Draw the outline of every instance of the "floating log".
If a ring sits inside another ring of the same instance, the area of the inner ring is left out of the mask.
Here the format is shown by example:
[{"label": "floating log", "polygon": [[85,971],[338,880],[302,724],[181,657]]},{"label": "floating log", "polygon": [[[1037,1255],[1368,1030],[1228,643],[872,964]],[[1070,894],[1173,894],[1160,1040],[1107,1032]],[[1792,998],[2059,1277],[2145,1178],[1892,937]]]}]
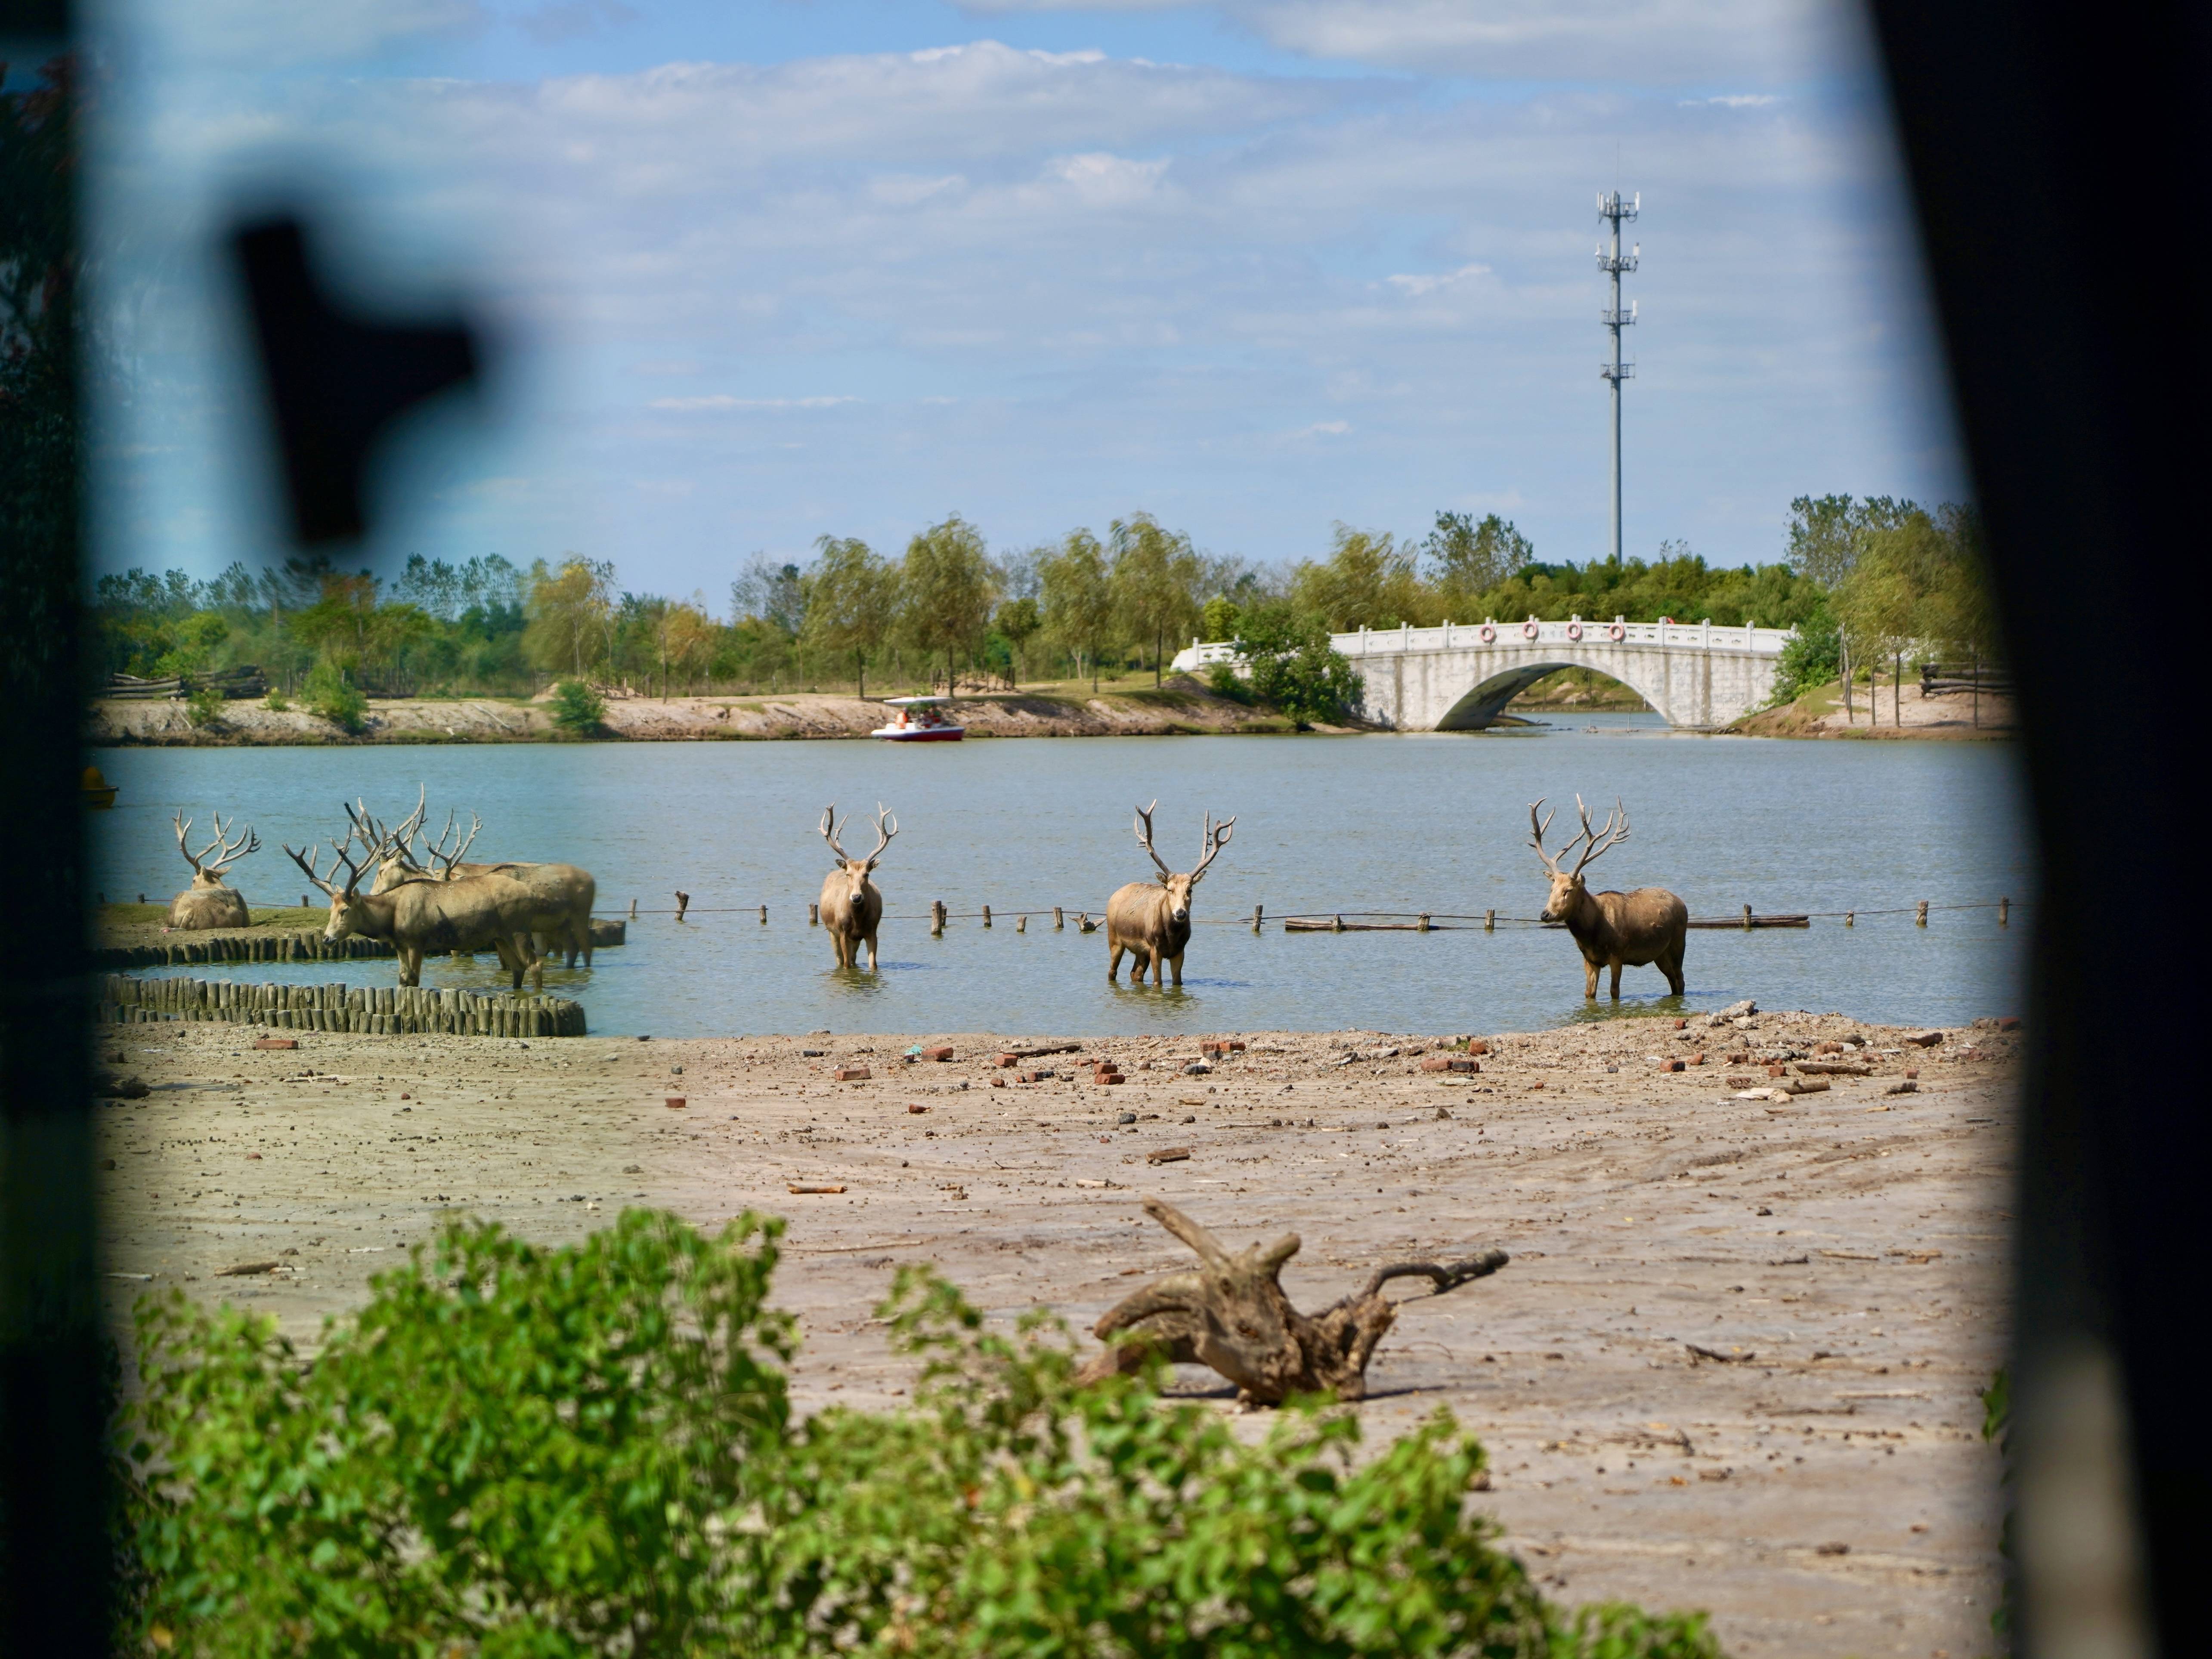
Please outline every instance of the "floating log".
[{"label": "floating log", "polygon": [[1752,915],[1729,919],[1690,919],[1686,925],[1692,929],[1719,929],[1737,930],[1768,928],[1809,928],[1810,918],[1808,915]]}]

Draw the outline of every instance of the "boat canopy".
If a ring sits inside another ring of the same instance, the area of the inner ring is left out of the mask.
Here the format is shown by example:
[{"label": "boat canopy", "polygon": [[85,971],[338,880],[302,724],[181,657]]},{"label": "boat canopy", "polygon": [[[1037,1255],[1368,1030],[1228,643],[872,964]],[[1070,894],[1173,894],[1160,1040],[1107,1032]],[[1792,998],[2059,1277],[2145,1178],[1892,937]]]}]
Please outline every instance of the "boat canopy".
[{"label": "boat canopy", "polygon": [[949,704],[954,701],[951,696],[916,696],[884,699],[884,705],[894,707],[931,706]]}]

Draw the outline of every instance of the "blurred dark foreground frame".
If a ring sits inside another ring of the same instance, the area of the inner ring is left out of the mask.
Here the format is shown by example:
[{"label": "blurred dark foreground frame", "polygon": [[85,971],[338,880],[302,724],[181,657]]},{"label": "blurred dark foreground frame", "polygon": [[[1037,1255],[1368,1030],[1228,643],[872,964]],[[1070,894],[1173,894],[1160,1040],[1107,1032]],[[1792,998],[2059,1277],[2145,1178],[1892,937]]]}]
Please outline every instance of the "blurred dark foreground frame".
[{"label": "blurred dark foreground frame", "polygon": [[[2116,1356],[2132,1439],[2131,1477],[2154,1641],[2168,1654],[2189,1650],[2184,1597],[2212,1452],[2199,1426],[2192,1338],[2203,1328],[2204,1273],[2194,1251],[2208,1130],[2197,1080],[2169,1033],[2186,1029],[2197,926],[2172,899],[2177,858],[2197,852],[2191,803],[2201,769],[2180,669],[2204,654],[2181,630],[2206,530],[2202,496],[2212,436],[2191,352],[2191,277],[2212,266],[2212,234],[2194,191],[2212,64],[2212,13],[2168,0],[2100,20],[2055,4],[2009,8],[1985,0],[1873,0],[1977,492],[1986,515],[2017,680],[2042,865],[2023,1126],[2015,1320],[2023,1458],[2038,1455],[2036,1401],[2053,1355],[2085,1339]],[[74,433],[29,428],[20,403],[0,414],[0,866],[10,880],[0,991],[0,1652],[74,1659],[106,1651],[112,1562],[102,1523],[104,1403],[83,943],[86,919],[77,736],[85,683],[77,653],[81,449]],[[0,5],[0,35],[64,37],[58,5]],[[38,181],[0,179],[0,232],[14,242],[41,233],[22,211]],[[2126,595],[2136,614],[2100,617],[2081,608],[2087,592]],[[48,389],[66,416],[77,393],[67,353]],[[2039,1650],[2033,1593],[2015,1649]],[[315,454],[314,434],[284,433],[281,447]],[[372,404],[390,389],[366,385],[332,392]]]}]

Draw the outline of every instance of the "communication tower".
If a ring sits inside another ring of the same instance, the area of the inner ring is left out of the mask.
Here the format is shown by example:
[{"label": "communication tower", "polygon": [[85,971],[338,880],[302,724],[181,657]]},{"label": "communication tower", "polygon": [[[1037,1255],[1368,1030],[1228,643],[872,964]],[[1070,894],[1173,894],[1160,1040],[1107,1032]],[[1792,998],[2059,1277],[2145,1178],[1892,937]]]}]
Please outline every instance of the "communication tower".
[{"label": "communication tower", "polygon": [[1626,200],[1618,191],[1598,195],[1598,213],[1610,226],[1610,248],[1601,243],[1595,253],[1600,269],[1610,280],[1610,304],[1600,314],[1612,337],[1611,362],[1601,364],[1601,375],[1610,384],[1612,422],[1611,475],[1611,556],[1617,562],[1622,556],[1622,382],[1633,376],[1634,364],[1624,359],[1622,331],[1638,319],[1635,304],[1621,308],[1621,276],[1637,270],[1640,257],[1640,243],[1622,252],[1622,223],[1636,220],[1640,210],[1640,192]]}]

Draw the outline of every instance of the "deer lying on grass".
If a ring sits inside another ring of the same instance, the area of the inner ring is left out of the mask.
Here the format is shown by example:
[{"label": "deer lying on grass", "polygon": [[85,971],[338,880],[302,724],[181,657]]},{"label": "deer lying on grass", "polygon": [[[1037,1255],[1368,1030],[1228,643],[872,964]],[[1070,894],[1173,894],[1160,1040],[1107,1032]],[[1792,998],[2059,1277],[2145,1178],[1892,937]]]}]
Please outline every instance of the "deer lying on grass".
[{"label": "deer lying on grass", "polygon": [[1201,860],[1187,875],[1171,872],[1154,848],[1152,818],[1157,802],[1136,811],[1135,836],[1159,871],[1158,883],[1129,883],[1110,896],[1107,910],[1109,982],[1115,980],[1125,950],[1132,954],[1130,984],[1140,983],[1149,968],[1155,986],[1161,984],[1163,962],[1172,970],[1174,984],[1180,986],[1182,959],[1191,933],[1191,892],[1222,847],[1229,843],[1235,817],[1216,824],[1209,813],[1206,817]]},{"label": "deer lying on grass", "polygon": [[838,842],[842,827],[836,820],[834,802],[826,811],[819,828],[836,861],[836,866],[824,879],[818,905],[820,923],[830,937],[840,969],[854,969],[861,944],[866,945],[871,972],[878,967],[877,936],[882,913],[882,895],[869,878],[874,866],[899,830],[896,821],[879,803],[874,817],[879,844],[866,859],[852,860]]},{"label": "deer lying on grass", "polygon": [[250,827],[242,836],[233,842],[219,814],[215,818],[216,840],[196,855],[186,844],[192,822],[179,811],[174,819],[179,850],[195,871],[191,886],[172,899],[167,926],[177,929],[244,928],[251,925],[249,909],[241,894],[224,884],[222,878],[235,861],[259,848],[258,836]]},{"label": "deer lying on grass", "polygon": [[[399,957],[401,985],[418,986],[424,954],[494,951],[519,992],[525,973],[542,967],[519,942],[549,921],[542,900],[523,884],[501,873],[475,876],[426,875],[402,881],[384,891],[360,892],[362,879],[389,854],[389,844],[365,840],[359,866],[348,854],[356,835],[350,832],[332,843],[332,864],[327,878],[303,852],[283,848],[312,882],[331,899],[326,939],[361,936],[390,942]],[[458,851],[447,861],[449,866],[459,861]]]},{"label": "deer lying on grass", "polygon": [[[1602,831],[1595,829],[1579,796],[1576,798],[1582,829],[1555,856],[1545,854],[1542,842],[1553,814],[1537,821],[1541,799],[1531,805],[1532,846],[1549,872],[1552,890],[1539,920],[1565,923],[1586,962],[1586,1000],[1595,1000],[1600,968],[1610,968],[1612,1000],[1618,1000],[1623,965],[1656,965],[1667,977],[1673,994],[1681,995],[1686,986],[1681,969],[1688,914],[1684,902],[1668,890],[1648,886],[1629,893],[1588,891],[1582,872],[1591,861],[1629,836],[1628,819],[1618,801]],[[1578,841],[1585,844],[1571,871],[1560,867]]]},{"label": "deer lying on grass", "polygon": [[[566,966],[574,968],[580,952],[586,967],[592,963],[591,913],[596,900],[596,880],[590,872],[569,864],[525,862],[454,862],[441,866],[427,849],[418,857],[414,845],[422,833],[427,815],[424,799],[418,794],[418,806],[396,830],[386,833],[360,803],[346,809],[358,835],[388,849],[380,861],[372,891],[383,892],[406,880],[426,877],[442,867],[441,879],[496,873],[505,874],[532,889],[562,920],[556,926],[532,936],[528,946],[533,957],[564,953]],[[447,835],[454,825],[450,814]]]}]

